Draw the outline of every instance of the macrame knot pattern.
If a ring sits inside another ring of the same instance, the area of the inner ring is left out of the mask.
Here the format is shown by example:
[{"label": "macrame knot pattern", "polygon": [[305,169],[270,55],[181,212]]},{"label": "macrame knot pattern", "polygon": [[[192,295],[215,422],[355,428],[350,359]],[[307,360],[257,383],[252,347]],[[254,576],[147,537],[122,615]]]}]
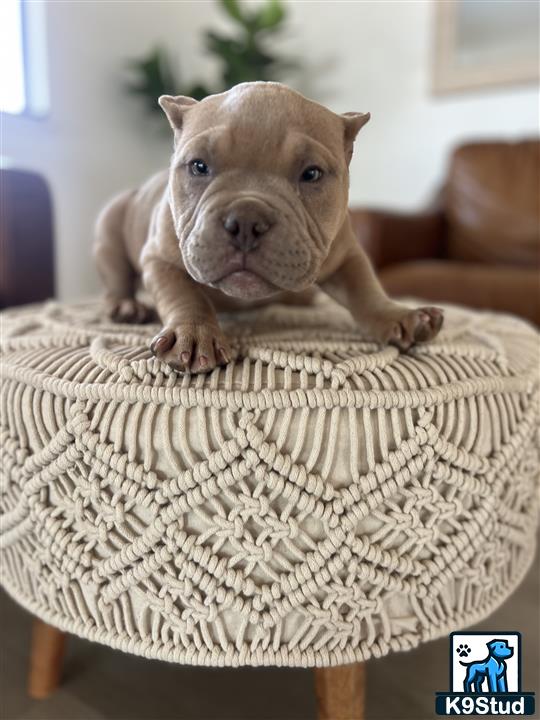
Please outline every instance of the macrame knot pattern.
[{"label": "macrame knot pattern", "polygon": [[408,648],[483,619],[515,589],[533,559],[537,518],[538,442],[538,333],[524,322],[508,317],[447,307],[445,329],[436,341],[402,354],[361,338],[348,314],[322,298],[311,308],[271,307],[221,320],[234,349],[234,362],[205,376],[181,376],[149,355],[148,340],[158,328],[110,324],[98,303],[52,304],[9,311],[3,315],[1,413],[0,548],[3,586],[21,605],[60,628],[129,652],[188,664],[318,666],[350,663]]}]

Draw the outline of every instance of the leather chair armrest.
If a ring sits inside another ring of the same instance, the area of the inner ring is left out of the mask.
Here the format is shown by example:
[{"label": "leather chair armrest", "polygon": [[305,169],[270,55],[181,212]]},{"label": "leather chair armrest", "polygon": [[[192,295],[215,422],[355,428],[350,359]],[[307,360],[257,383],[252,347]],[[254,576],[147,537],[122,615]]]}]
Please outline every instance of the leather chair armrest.
[{"label": "leather chair armrest", "polygon": [[413,214],[369,209],[351,211],[352,224],[359,241],[376,268],[421,259],[444,257],[445,247],[445,219],[441,210],[435,209]]}]

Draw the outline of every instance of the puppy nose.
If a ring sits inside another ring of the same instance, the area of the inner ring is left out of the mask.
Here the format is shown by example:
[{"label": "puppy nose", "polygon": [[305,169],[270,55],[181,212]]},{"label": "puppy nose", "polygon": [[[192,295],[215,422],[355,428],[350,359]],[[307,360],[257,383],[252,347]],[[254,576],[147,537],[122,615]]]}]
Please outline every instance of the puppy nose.
[{"label": "puppy nose", "polygon": [[229,235],[230,240],[234,247],[245,252],[255,249],[259,245],[260,239],[270,228],[272,223],[269,217],[265,215],[264,211],[252,205],[246,205],[242,206],[236,206],[229,211],[223,221],[223,226]]}]

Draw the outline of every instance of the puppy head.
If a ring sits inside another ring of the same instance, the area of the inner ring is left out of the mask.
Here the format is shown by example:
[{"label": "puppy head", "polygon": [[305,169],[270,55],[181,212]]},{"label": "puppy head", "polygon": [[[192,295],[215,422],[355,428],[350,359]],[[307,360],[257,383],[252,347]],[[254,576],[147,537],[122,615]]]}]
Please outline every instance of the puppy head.
[{"label": "puppy head", "polygon": [[225,93],[211,96],[199,102],[187,97],[162,96],[159,101],[174,131],[175,145],[170,171],[169,194],[171,207],[185,267],[194,279],[238,298],[259,299],[283,290],[302,290],[313,284],[336,236],[345,219],[348,199],[348,168],[356,135],[369,118],[369,114],[351,113],[338,115],[280,84],[258,82],[241,84]]}]

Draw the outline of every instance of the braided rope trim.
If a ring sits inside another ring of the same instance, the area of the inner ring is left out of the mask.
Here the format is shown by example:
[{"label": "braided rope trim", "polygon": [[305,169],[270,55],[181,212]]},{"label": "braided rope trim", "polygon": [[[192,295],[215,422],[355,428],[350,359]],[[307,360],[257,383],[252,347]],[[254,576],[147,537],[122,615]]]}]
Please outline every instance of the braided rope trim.
[{"label": "braided rope trim", "polygon": [[322,389],[304,390],[263,390],[258,393],[246,393],[242,391],[170,388],[148,388],[120,382],[113,385],[104,385],[100,383],[78,383],[51,377],[45,373],[7,366],[3,378],[16,381],[40,390],[75,401],[85,401],[126,402],[132,404],[139,402],[151,402],[172,407],[181,406],[187,408],[205,407],[237,411],[241,409],[262,411],[271,408],[282,410],[289,408],[359,408],[363,407],[388,409],[397,408],[431,407],[454,400],[482,394],[492,394],[505,391],[530,393],[534,387],[534,378],[478,378],[474,381],[466,380],[422,390],[402,391],[399,395],[392,391],[363,391]]}]

